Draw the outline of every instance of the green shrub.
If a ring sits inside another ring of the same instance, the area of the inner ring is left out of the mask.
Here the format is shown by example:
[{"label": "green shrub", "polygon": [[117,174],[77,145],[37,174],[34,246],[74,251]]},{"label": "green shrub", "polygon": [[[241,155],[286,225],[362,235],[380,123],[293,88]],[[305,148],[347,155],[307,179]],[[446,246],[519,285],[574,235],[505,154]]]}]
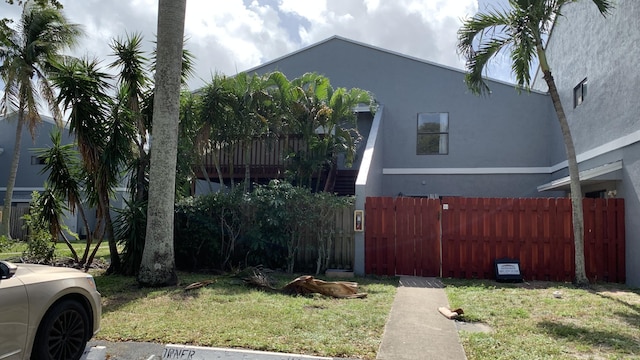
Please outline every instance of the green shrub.
[{"label": "green shrub", "polygon": [[[263,265],[270,268],[293,272],[299,264],[294,263],[298,252],[309,249],[318,256],[314,264],[304,264],[306,270],[323,271],[327,268],[335,235],[335,212],[346,206],[351,206],[354,199],[325,193],[313,193],[307,188],[297,187],[283,181],[273,180],[265,185],[256,185],[251,193],[244,194],[240,186],[227,193],[214,193],[194,198],[185,198],[176,204],[175,215],[175,233],[174,240],[177,269],[190,271],[206,269],[215,269],[226,270],[235,266],[246,266]],[[307,248],[301,249],[302,239],[306,239]]]},{"label": "green shrub", "polygon": [[22,216],[24,223],[24,228],[28,231],[27,242],[27,248],[22,255],[28,262],[37,263],[49,263],[52,261],[55,249],[55,243],[51,241],[50,227],[48,222],[42,213],[42,208],[38,206],[40,195],[36,190],[32,194],[29,213]]},{"label": "green shrub", "polygon": [[11,246],[13,242],[6,236],[5,235],[1,235],[0,238],[0,252],[3,252],[9,249]]}]

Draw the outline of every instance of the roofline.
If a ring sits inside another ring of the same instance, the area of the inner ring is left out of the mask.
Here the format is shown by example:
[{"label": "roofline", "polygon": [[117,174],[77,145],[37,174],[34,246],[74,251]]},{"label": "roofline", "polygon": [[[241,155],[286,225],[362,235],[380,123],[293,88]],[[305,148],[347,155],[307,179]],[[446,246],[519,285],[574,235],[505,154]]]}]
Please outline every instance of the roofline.
[{"label": "roofline", "polygon": [[[57,122],[51,116],[43,114],[39,114],[41,121],[55,126],[59,126]],[[15,116],[17,116],[17,111],[11,111],[4,115],[0,116],[0,121],[2,121],[6,120]],[[64,121],[62,122],[63,126],[61,128],[67,129],[68,127],[68,121]]]},{"label": "roofline", "polygon": [[[333,35],[333,36],[306,46],[299,49],[243,71],[241,72],[249,73],[256,72],[257,69],[263,68],[276,63],[281,60],[285,59],[313,48],[319,46],[332,40],[341,40],[349,43],[385,53],[433,66],[463,74],[468,73],[461,69],[446,65],[441,64],[409,55],[354,40],[337,35]],[[504,85],[512,86],[518,88],[518,84],[513,83],[489,77],[484,77],[485,80]],[[522,88],[521,90],[547,95],[547,93],[532,89],[526,89]]]}]

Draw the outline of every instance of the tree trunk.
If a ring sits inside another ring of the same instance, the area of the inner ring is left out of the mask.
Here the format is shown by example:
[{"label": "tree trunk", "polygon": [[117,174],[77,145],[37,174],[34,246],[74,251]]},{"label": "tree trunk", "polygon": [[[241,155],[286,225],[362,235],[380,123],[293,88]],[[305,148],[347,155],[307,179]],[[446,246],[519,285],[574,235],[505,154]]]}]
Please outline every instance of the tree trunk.
[{"label": "tree trunk", "polygon": [[545,82],[546,81],[560,125],[564,141],[568,164],[570,183],[572,210],[572,217],[574,241],[575,265],[575,284],[579,286],[587,286],[589,281],[586,275],[584,253],[584,223],[582,193],[579,175],[579,169],[574,146],[570,130],[557,89],[555,82],[550,70],[543,70]]},{"label": "tree trunk", "polygon": [[13,152],[13,156],[9,173],[4,201],[4,206],[2,214],[2,222],[0,228],[0,236],[5,236],[11,239],[11,226],[10,222],[11,216],[11,209],[13,190],[14,189],[21,152],[20,152],[22,136],[22,131],[24,123],[24,115],[23,111],[19,111],[18,114],[17,125],[14,148]]},{"label": "tree trunk", "polygon": [[[105,234],[105,238],[107,236],[110,253],[110,257],[111,261],[107,273],[112,274],[110,273],[118,274],[122,273],[122,269],[120,257],[117,250],[117,245],[113,229],[113,224],[110,213],[109,197],[107,193],[98,194],[101,198],[100,205],[102,208],[102,214],[104,218]],[[95,249],[91,256],[87,262],[87,266],[90,266],[95,256],[96,251]]]},{"label": "tree trunk", "polygon": [[179,103],[181,81],[182,51],[186,4],[186,0],[159,0],[158,11],[156,85],[153,113],[153,142],[151,146],[149,197],[147,215],[147,227],[145,243],[140,270],[137,279],[140,284],[146,286],[162,286],[175,285],[177,281],[173,240],[174,224],[175,176],[176,171],[178,135]]},{"label": "tree trunk", "polygon": [[250,187],[250,178],[251,158],[252,140],[248,140],[248,144],[243,145],[244,151],[243,150],[244,156],[245,170],[244,181],[244,192],[248,194]]}]

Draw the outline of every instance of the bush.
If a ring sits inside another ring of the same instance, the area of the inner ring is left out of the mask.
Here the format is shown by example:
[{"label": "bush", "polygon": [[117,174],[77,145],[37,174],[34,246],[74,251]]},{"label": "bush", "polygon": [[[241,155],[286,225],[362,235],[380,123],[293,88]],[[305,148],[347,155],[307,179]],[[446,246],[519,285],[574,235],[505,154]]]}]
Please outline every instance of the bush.
[{"label": "bush", "polygon": [[205,269],[215,269],[226,270],[234,266],[246,266],[263,265],[270,268],[293,272],[296,267],[295,259],[301,248],[302,239],[307,239],[306,243],[317,256],[316,264],[305,264],[308,269],[315,268],[316,272],[325,270],[332,255],[330,251],[335,233],[334,212],[352,204],[353,198],[338,197],[327,193],[312,193],[308,188],[296,187],[286,182],[272,180],[268,185],[257,185],[251,193],[243,194],[241,186],[228,193],[214,193],[199,197],[182,199],[175,207],[175,244],[176,265],[178,269],[191,271]]},{"label": "bush", "polygon": [[185,198],[178,203],[175,210],[174,245],[177,269],[193,271],[205,267],[218,267],[220,256],[218,245],[220,233],[219,226],[215,219],[215,214],[219,200],[226,195],[217,193],[195,198]]},{"label": "bush", "polygon": [[12,241],[6,236],[2,235],[1,237],[0,235],[0,252],[3,252],[7,250],[11,247],[12,243]]},{"label": "bush", "polygon": [[55,243],[51,241],[51,235],[49,229],[49,224],[42,214],[42,209],[38,206],[40,195],[36,190],[32,194],[29,213],[22,216],[25,224],[24,227],[28,231],[27,242],[27,248],[22,255],[28,262],[37,263],[49,263],[52,261],[55,249]]}]

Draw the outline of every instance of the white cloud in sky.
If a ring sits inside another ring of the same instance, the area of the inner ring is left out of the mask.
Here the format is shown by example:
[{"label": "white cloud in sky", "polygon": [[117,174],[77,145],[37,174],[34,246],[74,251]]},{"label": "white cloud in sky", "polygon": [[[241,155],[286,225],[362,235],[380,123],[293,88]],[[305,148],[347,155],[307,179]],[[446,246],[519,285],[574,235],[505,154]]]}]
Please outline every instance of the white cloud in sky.
[{"label": "white cloud in sky", "polygon": [[[196,77],[190,84],[191,88],[200,86],[216,72],[230,75],[256,66],[335,35],[449,66],[463,68],[463,61],[456,52],[456,34],[463,18],[471,16],[478,10],[478,0],[247,0],[187,0],[185,35],[188,39],[187,48],[196,56]],[[155,39],[157,16],[157,0],[61,0],[65,13],[72,22],[82,24],[86,34],[79,47],[71,52],[77,56],[87,55],[101,59],[105,65],[111,62],[109,43],[116,37],[124,38],[126,34],[139,33],[144,36],[146,50],[151,51]],[[17,17],[20,11],[19,7],[0,1],[0,17]],[[508,81],[508,68],[505,76],[498,72],[496,76]],[[504,0],[480,0],[481,4]]]}]

